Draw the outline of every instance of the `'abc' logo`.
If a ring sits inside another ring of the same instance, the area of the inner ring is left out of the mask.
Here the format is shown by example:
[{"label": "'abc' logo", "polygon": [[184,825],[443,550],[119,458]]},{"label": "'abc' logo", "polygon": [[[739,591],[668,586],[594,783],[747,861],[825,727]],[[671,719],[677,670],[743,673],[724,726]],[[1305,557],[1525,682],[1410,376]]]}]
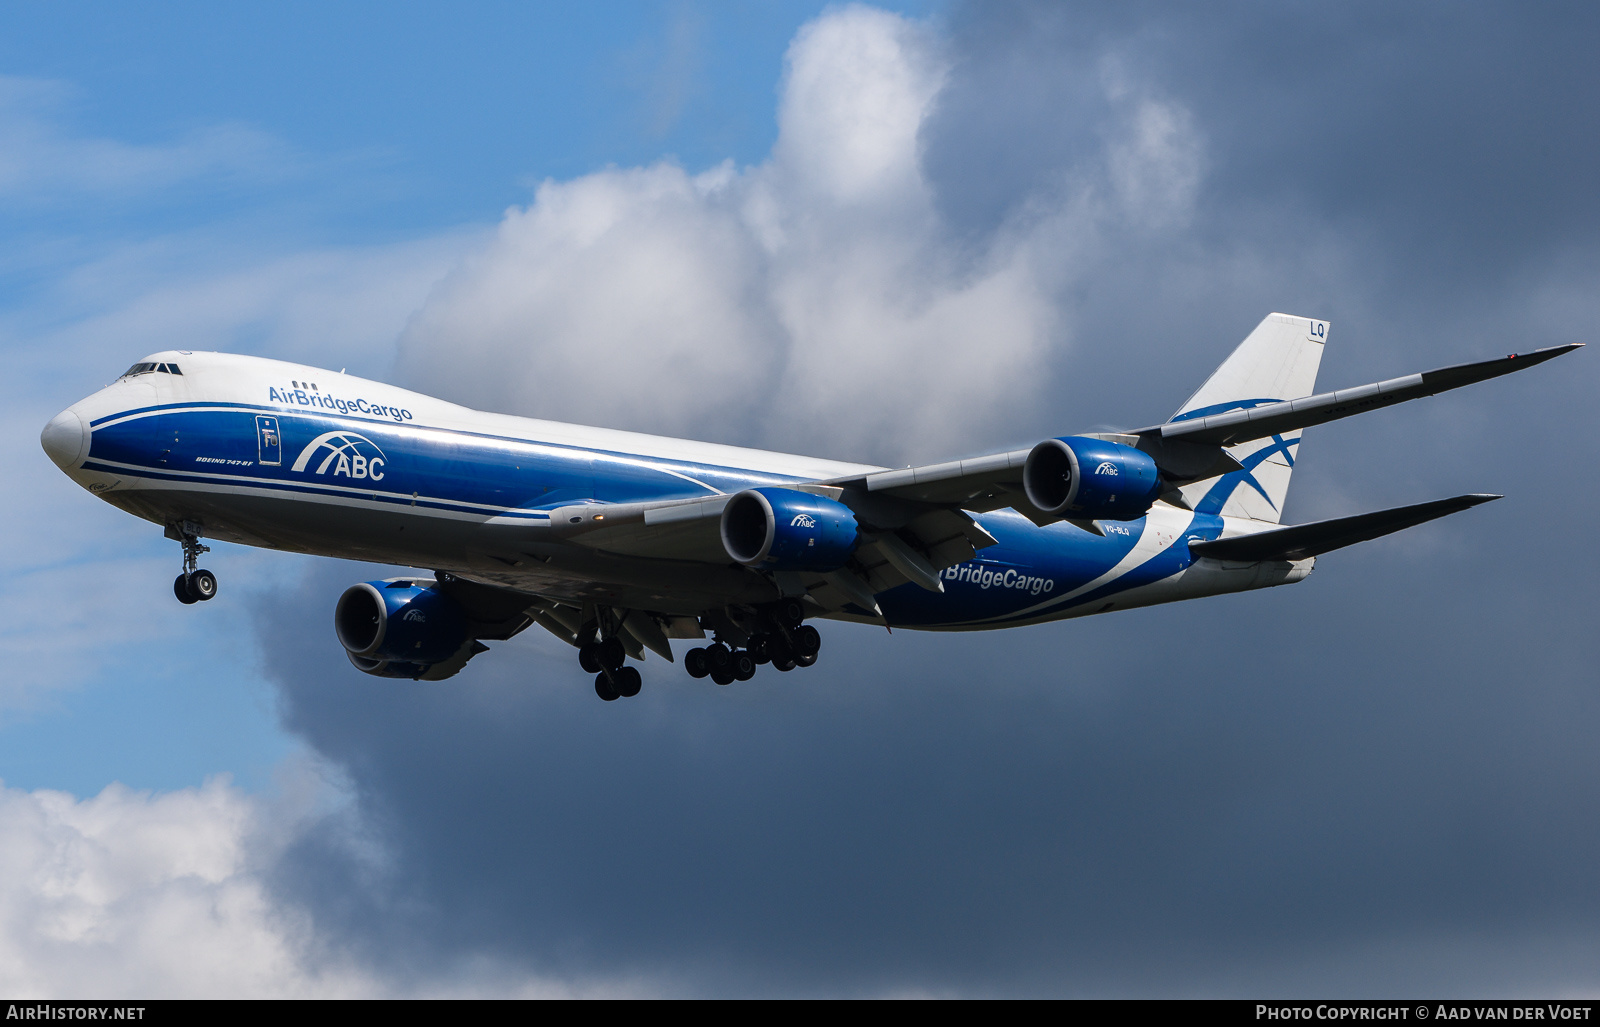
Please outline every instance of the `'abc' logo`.
[{"label": "'abc' logo", "polygon": [[322,457],[312,473],[319,475],[345,476],[351,478],[377,481],[383,478],[386,459],[381,448],[357,432],[337,431],[323,434],[315,439],[304,448],[292,466],[293,472],[305,472],[315,458]]}]

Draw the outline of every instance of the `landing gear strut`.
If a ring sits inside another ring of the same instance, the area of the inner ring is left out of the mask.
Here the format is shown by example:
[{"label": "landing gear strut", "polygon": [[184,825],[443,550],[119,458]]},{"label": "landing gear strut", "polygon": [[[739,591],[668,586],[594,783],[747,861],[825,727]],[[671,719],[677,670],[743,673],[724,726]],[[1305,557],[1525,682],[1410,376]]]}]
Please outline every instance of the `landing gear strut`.
[{"label": "landing gear strut", "polygon": [[174,592],[177,599],[186,605],[215,598],[218,588],[217,579],[211,571],[197,567],[199,555],[210,551],[209,547],[201,544],[194,525],[189,522],[185,522],[177,532],[183,549],[184,571],[174,580]]}]

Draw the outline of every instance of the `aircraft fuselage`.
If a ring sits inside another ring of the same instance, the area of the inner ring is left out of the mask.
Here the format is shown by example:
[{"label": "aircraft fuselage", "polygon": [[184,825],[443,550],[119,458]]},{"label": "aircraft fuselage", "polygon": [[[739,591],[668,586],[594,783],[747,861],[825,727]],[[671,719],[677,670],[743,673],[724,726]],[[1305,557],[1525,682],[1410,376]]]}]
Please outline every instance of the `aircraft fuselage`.
[{"label": "aircraft fuselage", "polygon": [[[633,545],[594,546],[565,531],[559,514],[576,506],[711,497],[760,486],[784,486],[883,470],[877,467],[481,412],[388,385],[300,365],[228,354],[167,352],[145,358],[156,369],[124,378],[62,412],[44,433],[47,451],[75,481],[110,504],[169,528],[191,525],[204,537],[324,556],[425,568],[560,599],[689,616],[732,603],[764,604],[780,597],[773,580],[701,545],[663,557],[642,526]],[[973,515],[998,544],[979,550],[973,559],[939,570],[943,593],[908,583],[877,596],[885,620],[896,627],[954,630],[1009,626],[1297,581],[1309,573],[1313,560],[1229,564],[1191,556],[1188,543],[1261,528],[1159,502],[1143,518],[1104,525],[1103,537],[1064,521],[1040,527],[1009,509]],[[815,614],[849,620],[877,620],[848,609]]]}]

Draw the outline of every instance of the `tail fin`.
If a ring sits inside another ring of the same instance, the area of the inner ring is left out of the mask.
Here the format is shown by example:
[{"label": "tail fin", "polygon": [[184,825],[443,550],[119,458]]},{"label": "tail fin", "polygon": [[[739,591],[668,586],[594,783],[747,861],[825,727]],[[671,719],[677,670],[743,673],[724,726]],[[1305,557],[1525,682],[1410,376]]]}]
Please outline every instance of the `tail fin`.
[{"label": "tail fin", "polygon": [[[1269,314],[1170,420],[1179,421],[1312,395],[1330,322],[1278,313]],[[1250,518],[1278,523],[1288,488],[1302,431],[1297,430],[1228,447],[1227,452],[1245,469],[1183,488],[1184,499],[1198,512]]]}]

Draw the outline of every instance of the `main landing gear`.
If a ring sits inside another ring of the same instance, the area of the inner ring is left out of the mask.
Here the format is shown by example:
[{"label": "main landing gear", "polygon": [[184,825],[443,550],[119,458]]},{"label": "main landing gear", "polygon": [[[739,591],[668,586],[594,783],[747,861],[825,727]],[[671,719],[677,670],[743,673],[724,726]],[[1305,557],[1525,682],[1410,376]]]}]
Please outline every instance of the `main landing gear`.
[{"label": "main landing gear", "polygon": [[625,666],[626,652],[620,639],[613,635],[605,640],[583,644],[579,650],[579,661],[584,670],[595,673],[595,692],[602,700],[613,701],[620,697],[630,698],[639,694],[642,686],[642,677],[637,669]]},{"label": "main landing gear", "polygon": [[200,543],[197,535],[186,522],[182,527],[179,539],[183,547],[184,571],[174,580],[174,592],[177,599],[186,605],[215,598],[218,588],[217,578],[210,570],[196,568],[200,554],[210,551],[208,547]]},{"label": "main landing gear", "polygon": [[[684,656],[684,665],[693,678],[711,677],[719,686],[752,679],[760,665],[770,664],[782,673],[815,664],[822,641],[817,628],[804,624],[805,608],[798,599],[785,599],[767,606],[728,608],[710,611],[699,618],[702,626],[715,632],[712,646],[690,649]],[[642,682],[639,670],[626,665],[629,649],[621,632],[625,629],[616,612],[603,609],[590,616],[577,633],[579,663],[585,671],[595,674],[595,693],[606,702],[638,696]]]},{"label": "main landing gear", "polygon": [[786,600],[763,615],[757,630],[749,635],[744,649],[729,646],[720,639],[709,647],[691,649],[685,654],[684,665],[689,674],[696,678],[709,677],[719,685],[751,680],[758,666],[769,663],[780,672],[787,672],[798,667],[808,667],[816,663],[822,639],[816,628],[803,624],[804,610],[798,601]]}]

